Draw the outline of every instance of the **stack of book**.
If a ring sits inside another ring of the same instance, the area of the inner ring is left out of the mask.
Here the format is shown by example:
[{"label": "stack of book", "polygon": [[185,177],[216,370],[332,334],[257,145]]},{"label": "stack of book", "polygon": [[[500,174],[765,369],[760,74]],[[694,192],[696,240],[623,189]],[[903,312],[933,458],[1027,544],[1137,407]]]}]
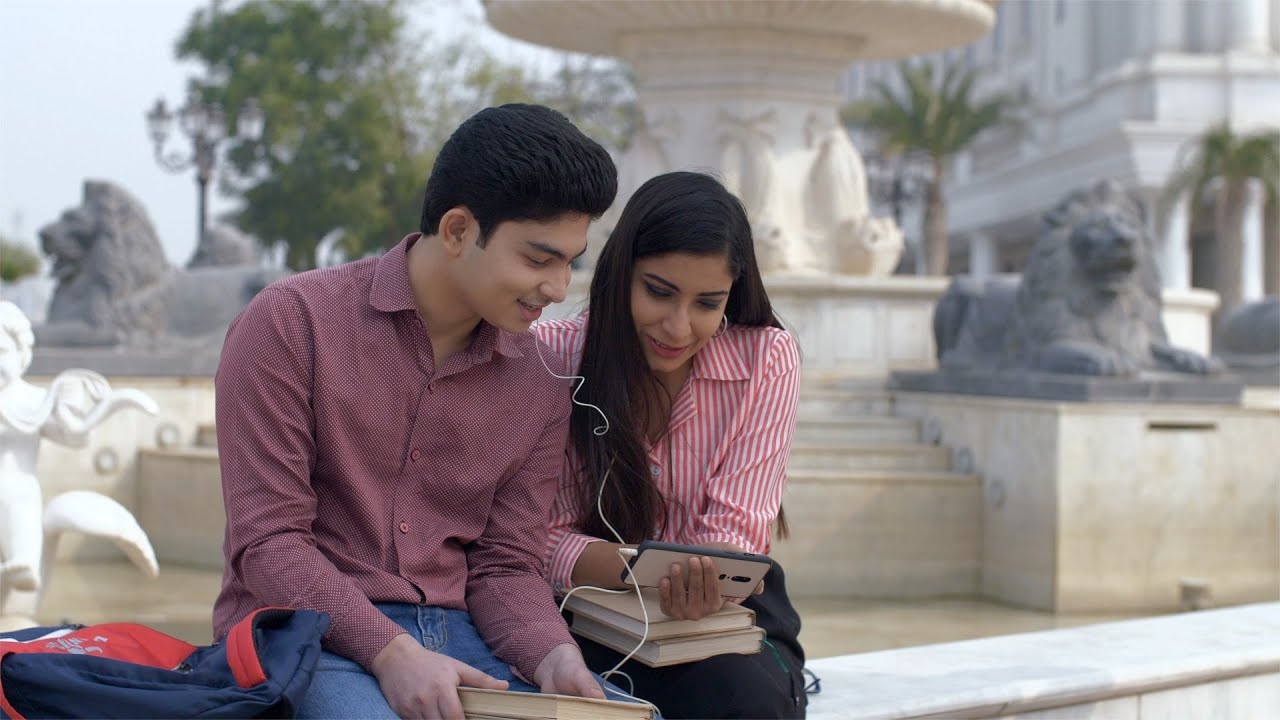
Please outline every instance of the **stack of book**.
[{"label": "stack of book", "polygon": [[591,699],[564,695],[531,693],[459,687],[458,694],[467,720],[651,720],[655,717],[654,706],[641,703]]},{"label": "stack of book", "polygon": [[578,636],[592,640],[625,655],[640,646],[632,658],[648,666],[659,667],[691,662],[722,654],[753,654],[760,651],[764,631],[755,626],[755,612],[740,605],[726,603],[718,613],[699,620],[677,620],[662,613],[656,589],[644,589],[644,606],[649,616],[649,633],[643,644],[645,622],[639,600],[633,590],[619,595],[584,589],[569,595],[564,607],[574,613],[570,630]]}]

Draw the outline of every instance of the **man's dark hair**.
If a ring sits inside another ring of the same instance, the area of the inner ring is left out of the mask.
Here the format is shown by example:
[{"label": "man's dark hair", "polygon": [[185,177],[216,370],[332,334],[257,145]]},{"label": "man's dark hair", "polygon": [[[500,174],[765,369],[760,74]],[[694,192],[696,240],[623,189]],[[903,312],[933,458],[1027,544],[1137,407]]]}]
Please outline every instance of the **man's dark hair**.
[{"label": "man's dark hair", "polygon": [[606,149],[585,135],[561,113],[539,105],[509,104],[483,110],[461,124],[442,147],[426,185],[420,228],[424,236],[437,234],[442,216],[453,207],[466,206],[479,223],[481,234],[479,243],[482,247],[494,228],[505,221],[550,221],[567,214],[584,214],[596,219],[613,203],[617,189],[617,170]]}]

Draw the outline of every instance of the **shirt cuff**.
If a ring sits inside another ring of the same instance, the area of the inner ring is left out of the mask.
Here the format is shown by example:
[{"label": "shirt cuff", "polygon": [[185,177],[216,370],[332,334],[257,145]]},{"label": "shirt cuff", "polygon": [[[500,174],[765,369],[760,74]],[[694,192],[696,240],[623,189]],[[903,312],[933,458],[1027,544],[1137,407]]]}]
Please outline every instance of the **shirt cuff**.
[{"label": "shirt cuff", "polygon": [[578,533],[569,533],[564,536],[553,554],[548,574],[548,578],[552,586],[558,591],[566,591],[573,588],[572,573],[577,562],[584,549],[593,542],[604,542],[601,539]]},{"label": "shirt cuff", "polygon": [[519,644],[512,654],[511,663],[530,684],[536,684],[535,676],[536,670],[554,648],[564,644],[577,644],[564,622],[548,623],[536,623],[526,626],[527,633],[522,633],[528,640]]},{"label": "shirt cuff", "polygon": [[353,611],[334,621],[328,634],[325,638],[325,643],[331,651],[354,661],[372,674],[371,665],[374,658],[398,635],[407,631],[370,604],[366,611],[362,610]]}]

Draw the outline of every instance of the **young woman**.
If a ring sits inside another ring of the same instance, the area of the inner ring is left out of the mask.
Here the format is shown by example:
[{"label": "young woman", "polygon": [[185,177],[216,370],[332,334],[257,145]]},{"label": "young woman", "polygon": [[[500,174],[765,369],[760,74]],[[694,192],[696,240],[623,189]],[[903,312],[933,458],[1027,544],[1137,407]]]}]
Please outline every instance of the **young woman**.
[{"label": "young woman", "polygon": [[[750,225],[741,203],[711,176],[678,171],[652,178],[631,197],[599,258],[590,289],[589,314],[535,325],[537,335],[562,357],[568,370],[585,378],[578,401],[573,410],[566,464],[551,521],[548,550],[549,580],[562,590],[581,585],[622,589],[620,547],[648,539],[764,554],[770,551],[772,525],[779,516],[797,405],[799,361],[798,347],[773,314],[755,259]],[[634,680],[635,694],[656,704],[666,718],[803,717],[805,701],[798,617],[787,598],[782,568],[774,566],[756,595],[742,602],[755,611],[768,640],[759,655],[723,655],[688,664],[652,669],[630,660],[622,669]],[[723,603],[714,561],[705,556],[671,567],[659,590],[662,611],[674,617],[698,619],[719,610]],[[589,667],[600,673],[614,667],[622,655],[580,638]]]}]

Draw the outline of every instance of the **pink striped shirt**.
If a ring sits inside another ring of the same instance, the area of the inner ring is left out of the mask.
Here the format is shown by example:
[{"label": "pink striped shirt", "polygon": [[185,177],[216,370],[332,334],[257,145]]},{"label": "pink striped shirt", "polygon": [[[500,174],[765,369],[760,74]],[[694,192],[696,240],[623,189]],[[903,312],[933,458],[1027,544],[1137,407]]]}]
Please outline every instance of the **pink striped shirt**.
[{"label": "pink striped shirt", "polygon": [[[717,542],[732,543],[754,553],[768,553],[771,547],[771,525],[778,512],[785,483],[787,462],[794,431],[798,398],[799,352],[790,333],[774,328],[731,325],[725,334],[711,340],[694,358],[690,376],[673,403],[669,428],[670,442],[664,440],[649,448],[650,469],[667,504],[668,521],[660,541],[700,545]],[[554,587],[570,588],[572,569],[587,544],[602,540],[575,532],[575,490],[569,482],[568,468],[578,461],[571,448],[561,475],[558,494],[552,508],[547,550],[548,576]],[[535,324],[536,334],[572,368],[579,367],[586,333],[587,315]]]}]

